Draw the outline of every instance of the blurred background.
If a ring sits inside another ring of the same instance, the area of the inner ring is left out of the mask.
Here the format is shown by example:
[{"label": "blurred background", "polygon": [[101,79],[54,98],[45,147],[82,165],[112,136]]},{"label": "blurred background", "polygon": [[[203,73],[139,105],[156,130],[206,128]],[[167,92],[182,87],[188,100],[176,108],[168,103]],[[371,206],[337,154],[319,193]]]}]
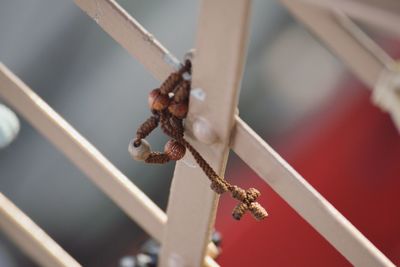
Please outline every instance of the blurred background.
[{"label": "blurred background", "polygon": [[[266,140],[340,211],[394,262],[400,264],[400,139],[388,115],[382,112],[370,102],[370,92],[322,45],[291,17],[276,0],[255,0],[252,10],[251,32],[239,106],[241,117]],[[150,115],[146,103],[147,93],[160,83],[70,0],[42,0],[22,1],[0,0],[0,60],[35,91],[161,207],[165,209],[174,165],[152,166],[132,161],[127,151],[128,142],[134,136],[137,126]],[[118,266],[121,258],[135,253],[140,245],[149,237],[58,151],[20,117],[20,132],[15,142],[0,150],[0,190],[84,266]],[[239,223],[231,219],[232,199],[222,196],[216,226],[223,238],[222,253],[219,259],[222,266],[343,266],[351,265],[305,222],[277,195],[237,158],[231,154],[226,176],[239,185],[260,187],[263,195],[262,201],[271,215],[265,222],[257,223],[247,218]],[[135,1],[122,0],[117,1],[174,54],[180,58],[194,45],[199,1],[172,0],[168,1]],[[25,256],[0,231],[0,267],[37,266]],[[400,55],[399,41],[374,31],[372,36],[394,57]],[[149,138],[154,147],[162,147],[166,139],[158,131]]]}]

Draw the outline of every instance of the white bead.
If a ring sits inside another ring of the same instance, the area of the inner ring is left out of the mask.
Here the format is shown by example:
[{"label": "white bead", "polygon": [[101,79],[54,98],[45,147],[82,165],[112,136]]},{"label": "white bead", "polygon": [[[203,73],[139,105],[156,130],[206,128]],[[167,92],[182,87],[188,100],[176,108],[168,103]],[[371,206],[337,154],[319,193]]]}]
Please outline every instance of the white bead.
[{"label": "white bead", "polygon": [[149,155],[151,151],[151,148],[149,143],[144,139],[141,140],[141,144],[137,147],[134,146],[134,143],[135,139],[132,139],[129,144],[128,149],[129,152],[131,156],[134,160],[140,161],[144,161]]},{"label": "white bead", "polygon": [[20,129],[20,124],[18,119],[15,113],[5,106],[0,104],[0,148],[6,147],[8,145],[15,139]]}]

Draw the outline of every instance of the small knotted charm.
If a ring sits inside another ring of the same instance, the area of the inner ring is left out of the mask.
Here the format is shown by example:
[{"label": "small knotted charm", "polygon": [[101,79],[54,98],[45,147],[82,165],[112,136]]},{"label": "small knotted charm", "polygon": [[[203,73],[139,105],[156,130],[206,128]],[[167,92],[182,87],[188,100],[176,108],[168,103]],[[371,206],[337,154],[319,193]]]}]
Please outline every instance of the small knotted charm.
[{"label": "small knotted charm", "polygon": [[246,211],[249,210],[252,214],[255,219],[261,220],[268,216],[268,214],[266,211],[256,200],[261,194],[258,190],[254,188],[250,188],[246,191],[236,186],[232,186],[232,197],[240,201],[241,201],[234,209],[232,214],[235,219],[240,220]]},{"label": "small knotted charm", "polygon": [[[235,185],[232,185],[223,178],[218,175],[208,163],[199,153],[184,137],[184,130],[183,119],[187,116],[191,83],[190,81],[191,69],[191,63],[187,60],[182,68],[177,72],[171,74],[163,83],[160,87],[151,91],[148,98],[149,107],[153,115],[140,126],[136,133],[136,138],[132,140],[129,144],[128,150],[134,160],[143,161],[147,163],[154,163],[163,164],[173,160],[175,161],[183,158],[187,149],[192,154],[197,163],[204,172],[211,182],[210,188],[219,195],[229,191],[233,197],[241,202],[234,209],[232,215],[236,220],[240,220],[246,211],[250,211],[256,220],[261,220],[268,216],[266,210],[255,200],[260,196],[260,192],[256,189],[252,188],[245,190]],[[163,132],[171,138],[165,145],[163,152],[157,152],[151,151],[150,145],[144,138],[148,136],[159,124]]]}]

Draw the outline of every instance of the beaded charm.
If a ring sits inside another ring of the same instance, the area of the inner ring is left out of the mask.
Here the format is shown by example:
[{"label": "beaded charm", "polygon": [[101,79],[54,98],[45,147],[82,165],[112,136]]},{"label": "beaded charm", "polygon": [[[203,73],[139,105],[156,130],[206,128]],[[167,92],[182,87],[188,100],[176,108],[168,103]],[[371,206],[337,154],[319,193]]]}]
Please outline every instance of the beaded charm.
[{"label": "beaded charm", "polygon": [[[160,87],[151,91],[148,98],[149,107],[154,114],[140,126],[136,133],[136,138],[129,143],[128,151],[133,159],[150,163],[164,164],[172,160],[179,160],[184,157],[186,150],[190,151],[197,163],[207,176],[211,182],[210,187],[216,194],[221,194],[229,191],[235,199],[241,201],[234,209],[232,215],[234,219],[240,220],[246,211],[250,211],[255,219],[261,220],[268,216],[266,210],[255,200],[260,196],[260,192],[253,188],[246,190],[231,184],[217,174],[203,157],[199,153],[184,137],[184,132],[183,119],[186,117],[188,110],[190,87],[191,62],[187,60],[182,68],[168,77]],[[164,152],[157,152],[151,151],[150,145],[144,138],[150,134],[160,124],[163,132],[172,139],[167,142],[164,148]]]}]

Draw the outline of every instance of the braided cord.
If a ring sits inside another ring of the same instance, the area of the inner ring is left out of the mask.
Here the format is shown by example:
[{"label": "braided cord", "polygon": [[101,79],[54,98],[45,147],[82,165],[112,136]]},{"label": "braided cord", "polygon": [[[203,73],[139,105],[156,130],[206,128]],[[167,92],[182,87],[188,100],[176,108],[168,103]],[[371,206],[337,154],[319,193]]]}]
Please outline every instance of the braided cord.
[{"label": "braided cord", "polygon": [[[142,124],[137,131],[136,135],[135,146],[139,146],[142,139],[147,136],[160,124],[162,131],[168,136],[183,146],[183,154],[185,149],[189,150],[197,163],[211,182],[210,186],[213,191],[220,194],[230,191],[233,197],[241,202],[233,209],[232,216],[239,221],[246,211],[250,211],[257,220],[262,220],[268,215],[266,211],[256,200],[261,194],[257,189],[253,188],[246,190],[231,184],[222,177],[219,176],[205,159],[201,155],[184,137],[184,132],[183,119],[172,114],[168,109],[158,111],[152,110],[153,115]],[[172,103],[182,103],[187,105],[190,91],[190,81],[182,79],[182,74],[186,72],[191,72],[191,65],[190,61],[186,61],[185,65],[177,72],[173,73],[164,81],[160,87],[161,94],[167,95],[173,92]],[[162,164],[171,161],[171,155],[167,153],[157,152],[150,152],[149,156],[144,161],[148,163],[157,163]]]}]

